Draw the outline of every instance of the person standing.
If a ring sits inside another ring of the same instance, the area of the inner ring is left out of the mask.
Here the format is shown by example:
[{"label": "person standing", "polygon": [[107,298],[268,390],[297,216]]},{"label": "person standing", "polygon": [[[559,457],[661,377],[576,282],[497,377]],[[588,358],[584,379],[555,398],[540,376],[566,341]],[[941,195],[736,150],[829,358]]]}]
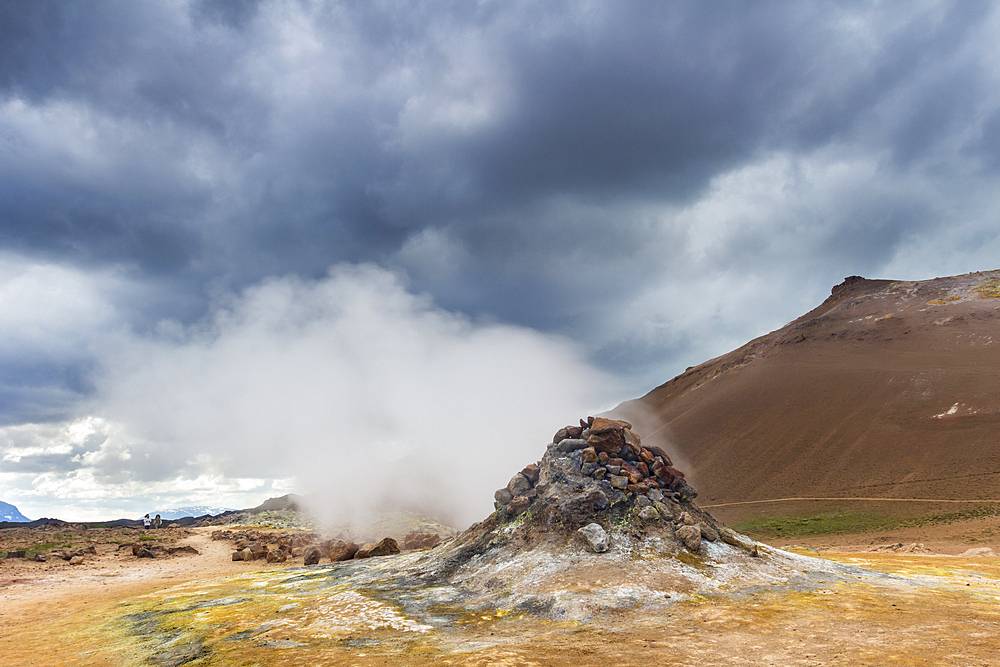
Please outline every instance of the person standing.
[{"label": "person standing", "polygon": [[151,520],[149,515],[148,513],[144,515],[143,521],[143,525],[146,530],[150,529],[151,525]]},{"label": "person standing", "polygon": [[153,525],[154,529],[160,529],[162,525],[162,522],[161,515],[157,513],[153,521]]}]

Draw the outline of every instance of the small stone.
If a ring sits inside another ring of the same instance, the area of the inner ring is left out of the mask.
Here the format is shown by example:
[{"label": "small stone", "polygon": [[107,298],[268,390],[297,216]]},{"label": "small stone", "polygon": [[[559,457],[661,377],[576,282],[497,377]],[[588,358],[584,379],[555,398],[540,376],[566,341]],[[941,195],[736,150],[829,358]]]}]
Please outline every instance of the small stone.
[{"label": "small stone", "polygon": [[627,428],[623,430],[623,438],[626,445],[630,447],[637,456],[641,456],[642,449],[641,440],[638,434],[634,433],[631,429]]},{"label": "small stone", "polygon": [[597,433],[592,430],[587,440],[588,446],[593,448],[598,452],[616,453],[625,445],[620,431],[613,430]]},{"label": "small stone", "polygon": [[564,452],[569,453],[583,449],[588,446],[586,439],[565,439],[557,447],[558,450]]},{"label": "small stone", "polygon": [[651,488],[649,495],[649,499],[652,501],[662,501],[664,497],[662,491],[655,488]]},{"label": "small stone", "polygon": [[621,473],[629,478],[631,484],[639,484],[645,476],[636,468],[627,462],[621,466]]},{"label": "small stone", "polygon": [[609,542],[607,533],[598,523],[591,523],[578,530],[592,550],[597,553],[601,553],[606,552],[609,548]]},{"label": "small stone", "polygon": [[599,464],[595,462],[585,463],[581,466],[581,473],[586,476],[591,476],[597,469]]},{"label": "small stone", "polygon": [[582,461],[585,463],[594,463],[598,461],[598,454],[595,449],[591,447],[588,447],[582,450]]},{"label": "small stone", "polygon": [[691,525],[683,525],[675,531],[676,536],[685,546],[688,550],[694,553],[698,552],[701,546],[702,535],[698,527]]},{"label": "small stone", "polygon": [[515,517],[526,511],[531,504],[531,499],[523,495],[516,496],[507,506],[505,510],[510,516]]},{"label": "small stone", "polygon": [[243,555],[242,551],[234,551],[232,554],[232,561],[242,561],[243,559]]},{"label": "small stone", "polygon": [[659,520],[660,516],[658,512],[654,507],[650,506],[646,506],[641,508],[638,513],[639,518],[648,521]]},{"label": "small stone", "polygon": [[666,503],[658,501],[653,501],[653,505],[661,515],[665,521],[672,521],[679,516],[678,515],[679,508],[675,505],[671,503]]},{"label": "small stone", "polygon": [[734,531],[724,526],[720,526],[718,531],[721,539],[725,543],[743,550],[753,557],[758,557],[759,553],[756,543],[750,538]]},{"label": "small stone", "polygon": [[693,516],[689,513],[685,511],[681,513],[680,520],[682,524],[689,525],[695,525],[697,522]]},{"label": "small stone", "polygon": [[595,469],[591,476],[598,480],[603,479],[607,474],[607,469],[602,467]]},{"label": "small stone", "polygon": [[568,438],[575,439],[580,439],[584,430],[584,427],[576,426],[567,426],[568,432]]},{"label": "small stone", "polygon": [[552,442],[555,443],[559,443],[563,440],[568,439],[569,435],[568,427],[565,427],[558,430],[554,436]]},{"label": "small stone", "polygon": [[36,553],[33,559],[36,562],[46,562],[47,558],[46,554],[40,553]]},{"label": "small stone", "polygon": [[603,465],[607,464],[610,458],[611,458],[607,452],[598,452],[598,462]]},{"label": "small stone", "polygon": [[644,495],[640,495],[636,500],[636,506],[640,508],[652,506],[652,502],[650,498]]},{"label": "small stone", "polygon": [[629,481],[627,477],[616,475],[612,475],[609,477],[609,481],[612,487],[620,490],[624,490],[628,487]]},{"label": "small stone", "polygon": [[495,500],[499,505],[504,505],[510,502],[513,498],[513,494],[505,487],[497,490],[494,495]]},{"label": "small stone", "polygon": [[654,456],[659,457],[666,466],[672,466],[672,462],[670,458],[663,449],[657,446],[653,445],[645,445],[646,449],[648,449]]},{"label": "small stone", "polygon": [[651,466],[655,460],[654,456],[650,450],[646,448],[641,448],[639,455],[640,460],[647,464]]},{"label": "small stone", "polygon": [[507,488],[513,497],[524,495],[527,491],[531,489],[531,483],[526,476],[519,472],[514,475],[508,483]]},{"label": "small stone", "polygon": [[625,460],[619,457],[613,457],[608,460],[608,465],[614,465],[620,467],[625,464]]},{"label": "small stone", "polygon": [[277,611],[281,613],[287,612],[300,606],[300,603],[294,602],[296,603],[291,603],[280,606]]},{"label": "small stone", "polygon": [[266,555],[266,559],[268,563],[281,563],[286,561],[287,557],[283,551],[279,550],[273,551],[268,551]]},{"label": "small stone", "polygon": [[84,560],[83,556],[72,556],[69,561],[70,565],[77,565],[81,564],[85,561]]},{"label": "small stone", "polygon": [[702,539],[711,542],[715,542],[719,540],[719,534],[713,527],[703,522],[699,522],[696,526],[700,529]]},{"label": "small stone", "polygon": [[521,474],[525,476],[532,485],[536,484],[538,480],[540,471],[538,464],[530,464],[521,471]]},{"label": "small stone", "polygon": [[607,464],[606,469],[610,475],[619,475],[621,471],[621,466]]}]

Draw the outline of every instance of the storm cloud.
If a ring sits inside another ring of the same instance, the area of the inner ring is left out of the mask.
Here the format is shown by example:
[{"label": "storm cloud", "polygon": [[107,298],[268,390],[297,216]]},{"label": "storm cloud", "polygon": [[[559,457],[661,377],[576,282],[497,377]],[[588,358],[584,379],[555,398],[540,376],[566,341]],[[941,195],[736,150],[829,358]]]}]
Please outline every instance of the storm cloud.
[{"label": "storm cloud", "polygon": [[[34,2],[0,6],[0,424],[8,428],[53,428],[109,413],[111,397],[149,371],[123,372],[111,350],[162,344],[170,326],[183,334],[178,350],[197,345],[190,333],[214,321],[226,303],[278,284],[298,285],[290,300],[322,289],[351,267],[367,276],[393,275],[401,292],[473,327],[504,326],[568,345],[566,354],[619,382],[620,400],[637,396],[680,371],[781,325],[815,305],[846,275],[914,279],[996,268],[1000,139],[998,11],[987,2],[878,3],[508,2],[400,4],[279,0],[223,3]],[[133,460],[119,474],[147,476]],[[577,415],[552,415],[554,428]]]}]

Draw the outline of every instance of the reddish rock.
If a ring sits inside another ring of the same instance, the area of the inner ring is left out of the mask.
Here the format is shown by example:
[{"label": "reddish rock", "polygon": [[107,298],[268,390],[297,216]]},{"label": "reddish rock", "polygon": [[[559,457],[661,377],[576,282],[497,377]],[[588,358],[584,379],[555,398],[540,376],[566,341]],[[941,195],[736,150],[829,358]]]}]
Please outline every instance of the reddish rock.
[{"label": "reddish rock", "polygon": [[623,458],[617,457],[610,457],[607,462],[607,465],[609,465],[621,467],[625,462]]},{"label": "reddish rock", "polygon": [[684,473],[671,466],[667,466],[666,470],[675,477],[684,478]]},{"label": "reddish rock", "polygon": [[553,443],[558,443],[565,439],[569,438],[569,427],[563,427],[557,431],[552,440]]},{"label": "reddish rock", "polygon": [[607,452],[598,452],[598,462],[602,465],[606,465],[611,458]]},{"label": "reddish rock", "polygon": [[661,488],[661,483],[654,478],[648,478],[642,482],[647,485],[652,489],[656,489]]},{"label": "reddish rock", "polygon": [[621,473],[629,478],[631,484],[639,484],[645,476],[636,468],[626,461],[621,467]]},{"label": "reddish rock", "polygon": [[375,545],[372,543],[364,543],[355,554],[354,559],[364,559],[369,557],[371,549],[373,549]]},{"label": "reddish rock", "polygon": [[243,559],[243,555],[242,551],[238,550],[239,551],[234,551],[232,554],[232,561],[242,561]]},{"label": "reddish rock", "polygon": [[83,549],[84,554],[97,555],[97,550],[95,546],[91,545]]},{"label": "reddish rock", "polygon": [[628,446],[638,457],[642,449],[641,441],[640,437],[628,428],[623,430],[623,438],[626,446]]},{"label": "reddish rock", "polygon": [[639,457],[642,461],[648,465],[652,465],[656,459],[655,457],[649,449],[642,447],[639,452]]},{"label": "reddish rock", "polygon": [[287,558],[284,551],[280,550],[270,551],[266,554],[266,559],[268,563],[278,563],[285,562]]},{"label": "reddish rock", "polygon": [[580,423],[581,432],[589,428],[589,422],[583,419],[580,419],[579,423]]},{"label": "reddish rock", "polygon": [[582,450],[582,463],[593,463],[598,461],[598,454],[593,447],[589,447]]},{"label": "reddish rock", "polygon": [[505,510],[510,516],[515,517],[521,514],[530,507],[532,500],[526,496],[521,495],[516,497],[506,506]]},{"label": "reddish rock", "polygon": [[634,467],[641,473],[644,478],[650,476],[650,472],[646,464],[642,461],[638,461],[634,463]]},{"label": "reddish rock", "polygon": [[624,445],[624,442],[620,431],[613,430],[609,430],[601,433],[595,433],[592,431],[587,441],[587,445],[599,452],[606,452],[610,454],[617,454]]},{"label": "reddish rock", "polygon": [[577,439],[581,438],[584,428],[579,426],[571,426],[567,427],[568,437],[572,439]]},{"label": "reddish rock", "polygon": [[323,554],[323,550],[318,545],[311,545],[304,550],[303,555],[305,565],[314,565],[318,563]]},{"label": "reddish rock", "polygon": [[193,547],[189,545],[182,545],[184,546],[170,547],[166,550],[169,555],[186,554],[195,555],[199,555],[199,552]]},{"label": "reddish rock", "polygon": [[536,464],[528,464],[521,472],[529,481],[533,485],[537,483],[539,476],[539,466]]},{"label": "reddish rock", "polygon": [[662,448],[654,445],[645,445],[645,448],[649,450],[653,455],[662,459],[663,463],[667,466],[672,466],[672,462],[670,458]]},{"label": "reddish rock", "polygon": [[369,557],[375,557],[396,554],[400,553],[400,549],[396,541],[390,537],[385,537],[369,551]]},{"label": "reddish rock", "polygon": [[[594,418],[590,426],[591,433],[603,433],[611,431],[615,431],[621,434],[626,429],[631,429],[631,425],[627,422],[618,420],[612,420],[598,417]],[[624,443],[624,435],[623,440]]]},{"label": "reddish rock", "polygon": [[328,547],[327,552],[329,557],[332,562],[339,562],[348,560],[353,558],[359,549],[359,546],[353,542],[347,542],[342,540],[338,540],[333,544]]},{"label": "reddish rock", "polygon": [[403,548],[407,550],[423,549],[432,547],[439,543],[441,539],[439,535],[432,533],[424,533],[414,532],[407,535],[404,539]]}]

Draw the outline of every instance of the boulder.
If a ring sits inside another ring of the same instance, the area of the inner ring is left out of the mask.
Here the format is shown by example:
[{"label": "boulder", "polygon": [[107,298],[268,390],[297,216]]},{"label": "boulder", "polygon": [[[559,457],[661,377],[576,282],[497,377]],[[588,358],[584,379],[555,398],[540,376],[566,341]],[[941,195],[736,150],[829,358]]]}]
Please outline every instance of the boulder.
[{"label": "boulder", "polygon": [[513,494],[505,487],[501,489],[499,489],[495,492],[494,496],[496,503],[501,505],[505,505],[510,502],[513,498]]},{"label": "boulder", "polygon": [[614,420],[598,417],[589,422],[589,427],[592,434],[613,431],[622,432],[626,429],[631,429],[632,425],[626,421],[620,420]]},{"label": "boulder", "polygon": [[280,550],[271,551],[267,552],[266,559],[268,563],[280,563],[285,562],[287,558],[284,552]]},{"label": "boulder", "polygon": [[552,442],[557,444],[561,442],[569,437],[569,427],[564,427],[559,429],[553,437]]},{"label": "boulder", "polygon": [[353,542],[348,542],[340,540],[329,546],[327,550],[331,562],[340,562],[352,559],[359,549],[359,545]]},{"label": "boulder", "polygon": [[973,547],[958,555],[958,557],[996,557],[997,555],[993,549],[988,547]]},{"label": "boulder", "polygon": [[172,555],[183,554],[198,555],[199,553],[195,548],[189,545],[182,545],[184,546],[171,547],[167,548],[167,554]]},{"label": "boulder", "polygon": [[364,543],[358,550],[355,554],[354,559],[364,559],[370,557],[370,551],[376,546],[372,543]]},{"label": "boulder", "polygon": [[683,525],[675,531],[676,536],[684,545],[687,549],[693,553],[697,553],[701,547],[702,537],[700,529],[696,526],[690,525]]},{"label": "boulder", "polygon": [[243,559],[243,553],[241,550],[237,550],[232,553],[232,561],[236,562],[237,561],[242,561]]},{"label": "boulder", "polygon": [[84,561],[84,557],[82,556],[72,556],[69,561],[70,565],[78,565],[83,563]]},{"label": "boulder", "polygon": [[528,478],[520,472],[514,475],[508,483],[507,488],[513,497],[522,496],[526,494],[531,489],[532,485]]},{"label": "boulder", "polygon": [[303,550],[304,565],[313,565],[318,564],[323,554],[323,550],[318,545],[310,545]]},{"label": "boulder", "polygon": [[369,551],[369,557],[375,557],[396,554],[400,553],[400,549],[396,541],[390,537],[385,537],[371,549]]},{"label": "boulder", "polygon": [[8,551],[6,557],[9,558],[25,558],[26,550],[15,550],[13,551]]},{"label": "boulder", "polygon": [[617,455],[624,445],[624,441],[620,431],[612,430],[599,433],[592,432],[586,441],[586,445],[598,452],[606,452],[612,455]]},{"label": "boulder", "polygon": [[759,553],[756,543],[750,538],[724,526],[719,526],[717,531],[721,540],[725,543],[745,551],[754,557],[758,557]]},{"label": "boulder", "polygon": [[154,552],[150,549],[146,547],[141,547],[136,555],[139,558],[155,558]]},{"label": "boulder", "polygon": [[97,555],[97,550],[95,546],[91,545],[83,549],[84,554]]},{"label": "boulder", "polygon": [[568,438],[573,439],[581,439],[583,431],[585,427],[577,426],[567,426],[568,434]]},{"label": "boulder", "polygon": [[41,553],[36,553],[32,560],[36,562],[45,562],[47,561],[47,557],[45,554]]},{"label": "boulder", "polygon": [[653,445],[644,445],[644,447],[650,451],[655,457],[659,457],[666,466],[672,466],[672,462],[670,458],[663,449],[657,446]]},{"label": "boulder", "polygon": [[713,527],[704,522],[699,522],[696,524],[700,531],[702,539],[711,542],[715,542],[719,540],[719,534]]},{"label": "boulder", "polygon": [[407,535],[404,539],[403,548],[407,550],[423,549],[433,547],[441,541],[440,536],[434,533],[426,533],[414,532]]},{"label": "boulder", "polygon": [[590,523],[577,531],[583,538],[591,550],[597,553],[602,553],[608,551],[609,547],[609,541],[607,532],[597,523]]}]

